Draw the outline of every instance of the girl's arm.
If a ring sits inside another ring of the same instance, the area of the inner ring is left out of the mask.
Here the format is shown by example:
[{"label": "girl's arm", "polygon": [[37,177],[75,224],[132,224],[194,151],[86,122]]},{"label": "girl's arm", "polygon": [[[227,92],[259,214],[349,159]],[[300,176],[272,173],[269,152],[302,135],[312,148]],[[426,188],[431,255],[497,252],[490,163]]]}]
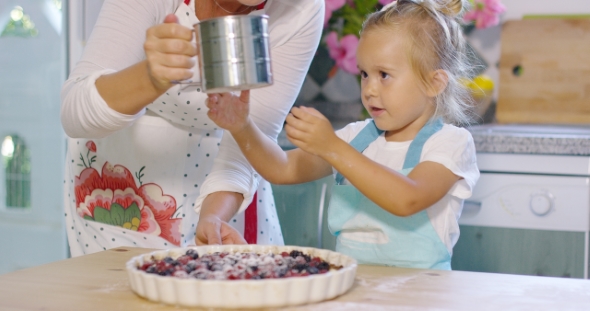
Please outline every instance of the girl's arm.
[{"label": "girl's arm", "polygon": [[300,148],[320,157],[336,169],[353,185],[362,193],[380,207],[397,216],[409,216],[427,208],[442,198],[459,178],[443,165],[435,162],[422,162],[415,167],[407,177],[387,167],[377,163],[363,155],[346,142],[339,139],[333,139],[332,135],[319,135],[322,122],[320,114],[312,108],[293,108],[291,115],[287,119],[287,134],[291,141]]},{"label": "girl's arm", "polygon": [[[295,100],[303,82],[318,45],[322,31],[324,16],[324,0],[275,0],[267,2],[265,13],[270,16],[269,31],[273,71],[273,86],[252,90],[251,112],[250,116],[258,129],[270,140],[275,141],[282,128],[285,117]],[[210,210],[217,214],[222,221],[230,221],[222,217],[225,212],[220,211],[210,204],[208,197],[218,192],[232,192],[242,198],[228,207],[232,215],[246,209],[252,200],[260,179],[254,168],[250,165],[236,142],[229,133],[225,133],[222,138],[219,151],[214,160],[213,168],[201,186],[200,194],[194,203],[195,211]],[[212,223],[198,223],[197,232],[210,231]]]},{"label": "girl's arm", "polygon": [[[207,105],[209,109],[208,115],[216,124],[230,132],[246,158],[255,170],[268,181],[275,184],[290,184],[307,182],[321,178],[331,174],[331,166],[321,158],[296,148],[285,153],[279,145],[264,134],[254,123],[249,116],[249,91],[243,91],[239,98],[229,93],[210,95],[207,101]],[[330,125],[328,131],[333,132]]]},{"label": "girl's arm", "polygon": [[[250,90],[250,117],[253,122],[262,133],[274,142],[281,131],[285,118],[297,97],[319,43],[321,36],[324,17],[324,0],[274,0],[267,2],[265,8],[266,14],[270,16],[269,30],[270,48],[272,59],[273,82],[271,86]],[[238,209],[238,213],[245,210],[250,203],[259,184],[260,177],[242,153],[240,148],[229,133],[225,133],[220,143],[219,151],[215,157],[213,168],[201,186],[199,196],[195,202],[195,210],[199,212],[206,196],[217,191],[229,191],[241,193],[244,198]]]},{"label": "girl's arm", "polygon": [[410,216],[429,207],[441,199],[460,178],[443,165],[435,162],[421,162],[406,176],[373,161],[347,144],[340,149],[331,154],[327,154],[324,158],[364,195],[380,207],[397,216]]}]

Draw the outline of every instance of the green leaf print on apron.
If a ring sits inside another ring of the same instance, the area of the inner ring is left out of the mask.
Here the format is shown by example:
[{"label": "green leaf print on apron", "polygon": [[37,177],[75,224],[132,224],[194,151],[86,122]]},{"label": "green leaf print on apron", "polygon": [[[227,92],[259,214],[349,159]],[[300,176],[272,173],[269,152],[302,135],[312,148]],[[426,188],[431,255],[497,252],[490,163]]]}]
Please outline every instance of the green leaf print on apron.
[{"label": "green leaf print on apron", "polygon": [[[451,255],[435,231],[425,210],[407,217],[398,217],[384,210],[370,200],[352,185],[340,185],[344,179],[342,175],[338,173],[336,177],[336,184],[333,189],[328,211],[328,223],[330,230],[337,238],[336,251],[353,257],[361,264],[372,264],[416,268],[450,270]],[[404,161],[403,169],[399,173],[407,175],[419,162],[424,144],[431,136],[442,128],[442,120],[438,119],[426,124],[419,132],[410,145]],[[373,122],[369,122],[350,143],[360,153],[382,133]],[[342,237],[341,232],[352,232],[360,238],[353,239]]]}]

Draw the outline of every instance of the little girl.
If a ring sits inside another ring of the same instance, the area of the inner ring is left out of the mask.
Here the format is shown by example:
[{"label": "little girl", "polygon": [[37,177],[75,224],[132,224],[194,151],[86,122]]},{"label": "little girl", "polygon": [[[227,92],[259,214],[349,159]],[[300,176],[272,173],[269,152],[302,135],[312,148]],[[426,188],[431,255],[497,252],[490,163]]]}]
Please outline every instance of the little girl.
[{"label": "little girl", "polygon": [[462,34],[457,18],[467,0],[401,0],[369,16],[363,26],[357,53],[357,61],[361,74],[362,103],[373,118],[350,124],[335,133],[329,121],[315,109],[303,107],[292,109],[285,127],[288,139],[299,148],[285,152],[278,145],[259,130],[249,116],[249,92],[242,92],[239,97],[228,93],[210,95],[207,104],[210,118],[230,132],[255,170],[272,184],[304,183],[336,173],[336,180],[328,212],[328,221],[331,232],[337,236],[336,250],[357,259],[358,263],[450,270],[452,249],[459,237],[458,222],[464,199],[470,197],[472,189],[479,177],[473,140],[469,131],[451,124],[466,124],[467,91],[461,87],[460,78],[469,76]]}]

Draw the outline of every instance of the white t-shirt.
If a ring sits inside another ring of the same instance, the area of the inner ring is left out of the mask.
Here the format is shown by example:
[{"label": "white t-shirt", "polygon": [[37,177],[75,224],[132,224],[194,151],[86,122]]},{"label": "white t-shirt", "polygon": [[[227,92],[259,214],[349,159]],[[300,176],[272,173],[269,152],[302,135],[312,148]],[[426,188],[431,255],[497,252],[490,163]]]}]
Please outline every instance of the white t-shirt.
[{"label": "white t-shirt", "polygon": [[[437,162],[443,165],[460,178],[443,198],[426,210],[434,229],[451,254],[453,248],[459,237],[459,229],[458,220],[462,212],[463,201],[471,196],[472,190],[480,175],[477,165],[475,146],[471,134],[465,129],[448,124],[444,124],[441,130],[432,135],[425,143],[421,155],[420,162],[427,161]],[[363,151],[364,155],[378,163],[395,170],[402,170],[406,154],[412,141],[398,142],[388,142],[382,134]],[[352,123],[337,131],[337,136],[349,143],[372,119],[368,120]]]},{"label": "white t-shirt", "polygon": [[[147,29],[162,22],[167,14],[175,13],[182,25],[191,28],[197,20],[193,0],[187,6],[183,0],[106,0],[82,56],[62,88],[62,124],[69,137],[64,185],[65,214],[72,256],[90,253],[122,245],[161,248],[194,244],[195,229],[202,201],[208,194],[219,191],[241,192],[245,198],[239,212],[245,211],[257,192],[257,244],[283,244],[270,184],[259,177],[242,154],[230,134],[225,135],[207,118],[206,95],[196,88],[177,84],[137,115],[125,115],[112,110],[98,93],[94,82],[99,76],[121,70],[146,58],[143,47]],[[324,16],[324,0],[267,0],[264,9],[250,14],[268,14],[273,76],[273,86],[251,90],[251,116],[259,128],[272,139],[276,139],[300,89],[320,39]],[[239,213],[229,223],[244,233],[245,213]],[[135,202],[139,209],[128,210],[130,202]],[[135,224],[140,213],[142,221],[138,228]],[[113,203],[123,206],[124,216]],[[115,226],[104,226],[111,220]]]}]

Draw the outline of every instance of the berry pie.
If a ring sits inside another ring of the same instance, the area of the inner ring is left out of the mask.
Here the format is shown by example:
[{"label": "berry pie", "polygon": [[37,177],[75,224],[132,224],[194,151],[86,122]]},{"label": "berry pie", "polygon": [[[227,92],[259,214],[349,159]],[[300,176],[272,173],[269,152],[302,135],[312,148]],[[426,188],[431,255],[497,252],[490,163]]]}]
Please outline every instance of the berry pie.
[{"label": "berry pie", "polygon": [[173,249],[153,252],[135,257],[126,263],[132,290],[140,296],[153,301],[188,307],[231,308],[256,308],[289,306],[321,301],[333,298],[346,292],[353,284],[357,265],[355,260],[342,254],[329,250],[303,247],[262,245],[212,245],[178,249]]},{"label": "berry pie", "polygon": [[186,253],[175,259],[169,256],[162,259],[153,258],[143,263],[138,269],[150,273],[166,276],[172,276],[182,278],[194,278],[204,280],[210,279],[219,280],[249,280],[297,277],[326,273],[331,269],[338,269],[343,268],[332,265],[318,257],[312,257],[300,251],[294,250],[277,254],[270,253],[262,254],[250,252],[239,252],[233,253],[221,252],[199,255],[195,249],[188,249]]}]

